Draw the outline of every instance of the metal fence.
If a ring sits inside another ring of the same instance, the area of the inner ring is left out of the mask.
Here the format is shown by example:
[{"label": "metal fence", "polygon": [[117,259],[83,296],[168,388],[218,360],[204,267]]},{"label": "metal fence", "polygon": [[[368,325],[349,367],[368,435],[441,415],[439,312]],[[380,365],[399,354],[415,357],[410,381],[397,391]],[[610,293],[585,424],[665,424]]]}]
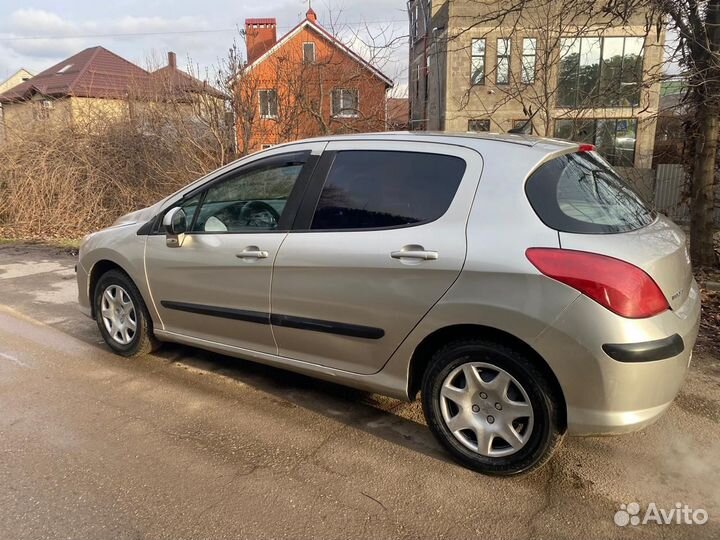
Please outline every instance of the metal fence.
[{"label": "metal fence", "polygon": [[[647,200],[651,202],[658,211],[666,215],[677,223],[688,224],[690,220],[689,193],[688,181],[683,166],[678,164],[661,164],[655,169],[617,168],[618,172]],[[716,189],[714,217],[716,227],[720,228],[720,184]]]},{"label": "metal fence", "polygon": [[666,215],[675,221],[682,223],[688,222],[690,217],[687,179],[683,165],[675,164],[662,164],[657,166],[655,177],[654,196],[654,204],[658,211]]}]

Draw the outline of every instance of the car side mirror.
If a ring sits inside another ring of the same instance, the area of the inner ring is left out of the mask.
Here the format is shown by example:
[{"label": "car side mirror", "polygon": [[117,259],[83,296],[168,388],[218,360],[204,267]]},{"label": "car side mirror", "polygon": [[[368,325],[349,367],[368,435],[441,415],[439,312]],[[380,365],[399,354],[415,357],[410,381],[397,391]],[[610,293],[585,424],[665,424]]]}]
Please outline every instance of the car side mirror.
[{"label": "car side mirror", "polygon": [[166,242],[168,247],[178,247],[182,245],[182,241],[187,230],[187,218],[184,210],[180,207],[175,207],[165,214],[163,218],[163,225],[166,235]]}]

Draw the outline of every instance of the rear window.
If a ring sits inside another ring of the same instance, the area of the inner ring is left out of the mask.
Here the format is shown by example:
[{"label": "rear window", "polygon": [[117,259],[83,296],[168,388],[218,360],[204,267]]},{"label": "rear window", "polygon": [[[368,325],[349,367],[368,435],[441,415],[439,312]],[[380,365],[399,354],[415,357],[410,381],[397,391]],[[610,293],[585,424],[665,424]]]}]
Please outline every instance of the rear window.
[{"label": "rear window", "polygon": [[318,203],[312,224],[312,229],[334,230],[391,228],[430,222],[442,216],[448,209],[461,182],[466,166],[465,161],[457,157],[436,154],[394,151],[368,151],[354,150],[338,152],[334,159]]},{"label": "rear window", "polygon": [[533,208],[542,221],[551,228],[564,232],[597,234],[627,232],[649,225],[656,218],[653,211],[624,179],[619,176],[599,155],[593,152],[582,152],[560,156],[543,164],[531,175],[526,184],[526,193]]}]

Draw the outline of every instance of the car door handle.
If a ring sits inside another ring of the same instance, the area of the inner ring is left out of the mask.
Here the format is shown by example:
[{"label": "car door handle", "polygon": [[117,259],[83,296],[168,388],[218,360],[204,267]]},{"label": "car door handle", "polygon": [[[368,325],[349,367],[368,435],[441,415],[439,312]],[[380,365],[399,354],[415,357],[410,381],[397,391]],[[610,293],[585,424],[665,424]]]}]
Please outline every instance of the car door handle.
[{"label": "car door handle", "polygon": [[425,250],[420,246],[405,246],[400,250],[391,252],[391,257],[397,259],[404,259],[406,258],[424,260],[436,260],[440,257],[437,251]]},{"label": "car door handle", "polygon": [[255,246],[250,246],[244,250],[240,253],[236,255],[237,258],[246,259],[244,258],[257,259],[261,259],[270,257],[268,251],[261,250]]}]

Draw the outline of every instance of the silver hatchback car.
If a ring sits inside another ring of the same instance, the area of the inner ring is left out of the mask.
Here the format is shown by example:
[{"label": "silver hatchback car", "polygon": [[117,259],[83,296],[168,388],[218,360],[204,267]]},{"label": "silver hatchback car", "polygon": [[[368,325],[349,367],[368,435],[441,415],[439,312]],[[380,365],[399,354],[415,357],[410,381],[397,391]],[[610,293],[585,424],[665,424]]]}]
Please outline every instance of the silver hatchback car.
[{"label": "silver hatchback car", "polygon": [[506,475],[528,471],[545,463],[566,433],[577,435],[619,433],[638,429],[656,420],[670,405],[683,384],[699,326],[700,302],[683,233],[665,217],[655,214],[590,146],[517,135],[458,136],[420,132],[337,136],[296,142],[248,156],[212,173],[150,207],[121,217],[113,226],[87,236],[81,246],[77,271],[80,305],[114,351],[127,357],[150,352],[162,341],[173,341],[272,365],[408,401],[420,393],[428,425],[441,444],[461,463],[483,473]]}]

